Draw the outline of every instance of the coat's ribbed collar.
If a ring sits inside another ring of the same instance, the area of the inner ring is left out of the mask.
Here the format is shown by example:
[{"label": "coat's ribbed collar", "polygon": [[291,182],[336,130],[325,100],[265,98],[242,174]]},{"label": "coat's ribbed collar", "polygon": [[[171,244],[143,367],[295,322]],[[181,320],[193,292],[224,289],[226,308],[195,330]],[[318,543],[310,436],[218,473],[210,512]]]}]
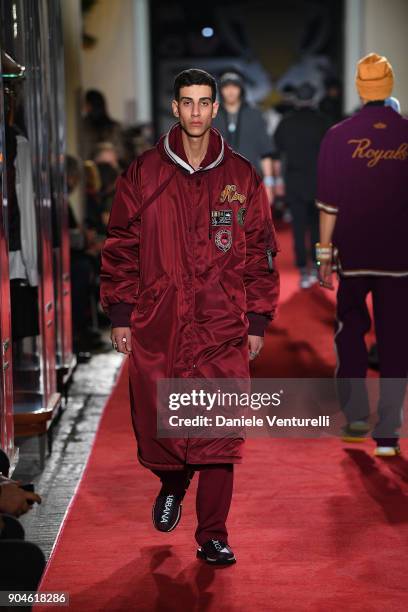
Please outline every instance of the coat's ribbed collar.
[{"label": "coat's ribbed collar", "polygon": [[208,164],[196,170],[184,159],[173,150],[170,143],[172,135],[176,135],[173,130],[180,132],[180,139],[181,137],[181,130],[180,123],[175,123],[170,129],[164,137],[163,146],[166,153],[171,160],[178,165],[192,174],[198,171],[205,171],[216,167],[224,160],[225,150],[224,140],[220,133],[215,128],[211,128],[210,138],[219,140],[219,151],[216,158]]}]

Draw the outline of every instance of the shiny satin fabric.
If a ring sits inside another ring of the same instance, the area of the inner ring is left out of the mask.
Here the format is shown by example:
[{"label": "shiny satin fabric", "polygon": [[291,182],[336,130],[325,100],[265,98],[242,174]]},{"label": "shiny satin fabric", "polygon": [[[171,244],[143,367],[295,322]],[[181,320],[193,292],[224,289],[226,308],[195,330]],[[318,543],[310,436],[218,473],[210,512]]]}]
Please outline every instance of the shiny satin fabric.
[{"label": "shiny satin fabric", "polygon": [[[128,305],[132,335],[132,351],[129,361],[132,418],[138,445],[138,456],[141,464],[154,469],[180,469],[187,463],[235,463],[241,461],[243,438],[200,439],[196,438],[158,439],[156,431],[156,381],[162,378],[249,378],[248,331],[248,311],[274,318],[279,292],[279,275],[276,268],[272,270],[267,255],[268,248],[275,254],[278,249],[269,206],[261,180],[248,161],[230,150],[217,131],[212,130],[209,150],[218,162],[195,172],[174,161],[165,150],[163,137],[156,147],[140,156],[118,181],[106,241],[102,252],[101,299],[104,309],[109,313],[119,305]],[[137,218],[137,210],[173,174],[163,193]],[[181,139],[180,128],[175,126],[168,139],[171,146]]]}]

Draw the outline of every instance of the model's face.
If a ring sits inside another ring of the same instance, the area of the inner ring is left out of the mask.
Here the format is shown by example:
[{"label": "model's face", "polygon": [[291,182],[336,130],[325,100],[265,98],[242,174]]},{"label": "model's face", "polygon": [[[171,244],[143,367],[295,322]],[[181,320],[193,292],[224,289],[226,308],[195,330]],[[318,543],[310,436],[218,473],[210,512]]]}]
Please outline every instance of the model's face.
[{"label": "model's face", "polygon": [[212,91],[210,86],[204,85],[193,85],[180,88],[179,100],[173,100],[172,107],[174,116],[178,118],[182,127],[189,136],[194,137],[202,137],[211,126],[212,119],[216,116],[218,109],[218,102],[212,102]]},{"label": "model's face", "polygon": [[230,83],[223,86],[221,90],[221,95],[223,100],[225,104],[229,105],[233,105],[239,102],[241,98],[241,89],[239,86],[232,83]]}]

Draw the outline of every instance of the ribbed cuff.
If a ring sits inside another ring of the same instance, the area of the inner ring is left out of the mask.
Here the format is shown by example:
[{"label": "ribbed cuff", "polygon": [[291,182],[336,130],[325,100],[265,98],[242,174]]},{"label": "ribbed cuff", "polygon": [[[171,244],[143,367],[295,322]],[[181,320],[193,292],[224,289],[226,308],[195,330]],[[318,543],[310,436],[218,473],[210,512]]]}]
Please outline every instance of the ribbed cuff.
[{"label": "ribbed cuff", "polygon": [[130,327],[130,321],[131,315],[135,305],[133,304],[123,302],[120,302],[109,305],[109,317],[111,321],[112,327]]},{"label": "ribbed cuff", "polygon": [[266,327],[267,327],[271,320],[267,315],[265,315],[253,312],[248,312],[247,316],[249,323],[248,334],[251,335],[259,336],[263,337],[265,332]]}]

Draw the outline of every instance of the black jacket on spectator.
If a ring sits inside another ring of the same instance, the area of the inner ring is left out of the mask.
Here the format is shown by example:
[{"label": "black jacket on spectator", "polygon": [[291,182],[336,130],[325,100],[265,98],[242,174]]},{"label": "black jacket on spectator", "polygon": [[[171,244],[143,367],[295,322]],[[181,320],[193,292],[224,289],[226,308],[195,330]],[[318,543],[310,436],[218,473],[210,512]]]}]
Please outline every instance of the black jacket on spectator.
[{"label": "black jacket on spectator", "polygon": [[314,200],[317,186],[317,162],[321,140],[331,124],[330,119],[325,115],[311,108],[302,108],[294,111],[284,116],[277,128],[274,137],[274,158],[282,160],[283,164],[287,198],[288,203],[300,197],[304,200]]},{"label": "black jacket on spectator", "polygon": [[228,116],[226,111],[221,105],[217,115],[212,124],[215,128],[219,130],[224,138],[233,149],[248,159],[260,173],[260,162],[262,158],[271,156],[272,152],[272,143],[267,133],[266,123],[260,110],[251,106],[244,101],[241,105],[238,115],[236,130],[232,133],[228,131]]}]

